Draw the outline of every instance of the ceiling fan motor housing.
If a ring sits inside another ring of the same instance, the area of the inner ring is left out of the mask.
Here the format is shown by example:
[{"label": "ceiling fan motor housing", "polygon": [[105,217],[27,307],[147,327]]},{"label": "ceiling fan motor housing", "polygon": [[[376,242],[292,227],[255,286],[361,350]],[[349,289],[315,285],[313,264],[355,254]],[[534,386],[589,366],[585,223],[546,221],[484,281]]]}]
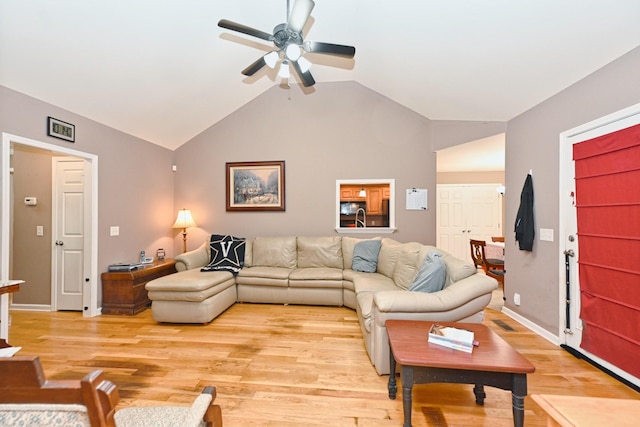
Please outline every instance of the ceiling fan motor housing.
[{"label": "ceiling fan motor housing", "polygon": [[288,27],[286,23],[284,23],[276,26],[273,31],[273,41],[276,46],[280,49],[285,49],[287,45],[292,44],[302,45],[303,41],[302,35],[293,31]]}]

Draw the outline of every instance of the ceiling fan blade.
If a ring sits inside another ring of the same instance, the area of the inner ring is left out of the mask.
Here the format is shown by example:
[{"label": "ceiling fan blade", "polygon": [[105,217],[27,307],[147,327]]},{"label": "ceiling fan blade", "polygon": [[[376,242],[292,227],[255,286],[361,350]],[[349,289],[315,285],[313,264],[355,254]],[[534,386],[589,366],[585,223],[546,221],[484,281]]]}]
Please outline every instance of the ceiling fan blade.
[{"label": "ceiling fan blade", "polygon": [[306,41],[303,46],[304,50],[311,53],[330,54],[353,58],[355,54],[355,47],[350,46],[327,43]]},{"label": "ceiling fan blade", "polygon": [[269,41],[273,41],[273,35],[253,28],[224,19],[223,19],[218,22],[219,27],[235,31],[252,36],[265,40]]},{"label": "ceiling fan blade", "polygon": [[308,87],[312,86],[316,83],[313,77],[310,72],[311,71],[302,72],[300,66],[297,61],[292,61],[293,65],[293,66],[301,80],[302,80],[303,86]]},{"label": "ceiling fan blade", "polygon": [[264,59],[264,55],[247,67],[241,72],[243,75],[250,76],[254,75],[257,72],[266,65],[266,63]]},{"label": "ceiling fan blade", "polygon": [[313,0],[296,0],[289,15],[287,24],[288,28],[292,30],[297,33],[301,32],[308,19],[315,4]]}]

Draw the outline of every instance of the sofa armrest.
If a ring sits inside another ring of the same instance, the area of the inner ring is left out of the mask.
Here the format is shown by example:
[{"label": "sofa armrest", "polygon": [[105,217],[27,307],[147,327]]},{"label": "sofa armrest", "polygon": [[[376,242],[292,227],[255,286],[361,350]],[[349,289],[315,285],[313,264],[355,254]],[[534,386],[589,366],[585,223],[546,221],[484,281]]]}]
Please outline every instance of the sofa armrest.
[{"label": "sofa armrest", "polygon": [[196,249],[179,255],[175,257],[175,267],[177,271],[192,270],[190,269],[201,268],[208,264],[209,260],[208,244],[204,242],[200,247]]},{"label": "sofa armrest", "polygon": [[393,312],[414,313],[447,311],[465,304],[471,300],[485,294],[490,294],[498,285],[497,281],[483,274],[478,273],[454,283],[440,291],[432,293],[402,290],[384,291],[375,292],[373,303],[379,312]]}]

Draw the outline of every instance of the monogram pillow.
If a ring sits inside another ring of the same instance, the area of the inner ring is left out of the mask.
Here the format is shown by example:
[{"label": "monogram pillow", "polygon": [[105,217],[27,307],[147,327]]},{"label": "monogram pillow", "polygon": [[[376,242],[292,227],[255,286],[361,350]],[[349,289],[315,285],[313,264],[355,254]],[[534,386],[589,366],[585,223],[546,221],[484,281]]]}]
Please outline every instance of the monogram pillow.
[{"label": "monogram pillow", "polygon": [[209,263],[200,271],[228,271],[235,275],[241,270],[244,264],[245,248],[245,239],[236,237],[229,235],[220,235],[212,234],[210,240],[210,252],[211,254]]}]

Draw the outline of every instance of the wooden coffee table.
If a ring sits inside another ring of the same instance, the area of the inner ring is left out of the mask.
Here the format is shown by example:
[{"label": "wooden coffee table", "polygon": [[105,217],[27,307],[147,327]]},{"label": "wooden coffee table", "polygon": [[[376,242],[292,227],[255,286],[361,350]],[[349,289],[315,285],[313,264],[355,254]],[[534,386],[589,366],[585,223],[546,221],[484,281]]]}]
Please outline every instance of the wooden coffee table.
[{"label": "wooden coffee table", "polygon": [[388,387],[390,399],[395,399],[397,391],[395,372],[397,363],[401,365],[401,374],[404,416],[404,427],[411,427],[412,389],[414,384],[437,383],[451,383],[474,384],[474,390],[477,405],[483,405],[485,396],[484,385],[512,391],[512,396],[514,423],[515,427],[522,427],[524,423],[524,399],[527,394],[527,374],[535,372],[535,367],[526,359],[495,333],[483,324],[438,322],[438,325],[454,327],[473,331],[479,344],[471,354],[428,343],[428,332],[433,322],[401,320],[387,320],[386,327],[389,336],[390,354],[390,373]]}]

